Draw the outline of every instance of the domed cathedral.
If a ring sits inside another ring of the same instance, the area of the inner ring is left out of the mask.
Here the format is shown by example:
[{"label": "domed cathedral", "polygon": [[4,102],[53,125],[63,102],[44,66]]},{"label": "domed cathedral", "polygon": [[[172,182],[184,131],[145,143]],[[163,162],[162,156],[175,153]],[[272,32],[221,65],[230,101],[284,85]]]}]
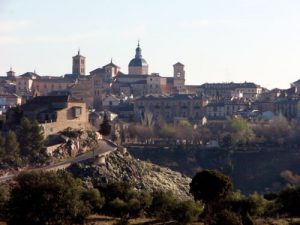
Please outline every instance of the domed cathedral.
[{"label": "domed cathedral", "polygon": [[142,58],[142,51],[140,47],[140,43],[138,41],[138,45],[136,49],[136,53],[135,58],[132,59],[129,64],[128,71],[129,74],[138,75],[147,75],[148,73],[148,64],[144,58]]},{"label": "domed cathedral", "polygon": [[72,74],[79,75],[85,75],[85,57],[81,55],[80,54],[80,50],[78,50],[78,54],[75,56],[73,56],[72,70]]}]

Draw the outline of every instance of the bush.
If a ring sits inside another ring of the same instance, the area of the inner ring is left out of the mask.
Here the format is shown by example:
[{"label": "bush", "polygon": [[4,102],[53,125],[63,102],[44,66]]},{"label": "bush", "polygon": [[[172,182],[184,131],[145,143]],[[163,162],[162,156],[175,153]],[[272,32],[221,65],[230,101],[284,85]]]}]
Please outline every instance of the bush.
[{"label": "bush", "polygon": [[12,190],[11,194],[11,198],[8,205],[9,211],[9,225],[45,225],[47,224],[56,225],[72,223],[82,223],[87,215],[92,211],[85,203],[87,203],[81,199],[81,194],[84,189],[81,183],[72,177],[69,173],[63,172],[36,172],[24,173],[20,174],[16,179],[17,183]]},{"label": "bush", "polygon": [[214,170],[204,170],[202,171],[197,173],[193,178],[191,183],[190,184],[190,192],[194,197],[195,201],[199,200],[203,201],[207,203],[218,201],[227,197],[229,193],[233,192],[232,191],[233,185],[230,178],[219,172]]},{"label": "bush", "polygon": [[145,213],[149,208],[152,202],[152,197],[149,192],[142,191],[138,191],[134,190],[132,185],[128,183],[113,183],[109,184],[103,185],[97,188],[104,194],[106,200],[106,204],[104,205],[103,212],[107,213],[107,214],[115,216],[119,216],[128,218],[141,215]]},{"label": "bush", "polygon": [[105,202],[105,201],[104,197],[102,197],[99,191],[100,190],[94,189],[87,189],[83,191],[81,195],[81,199],[84,201],[85,205],[89,208],[91,212],[98,213],[99,213]]},{"label": "bush", "polygon": [[241,218],[239,215],[231,211],[225,209],[221,211],[216,213],[213,218],[212,221],[209,222],[209,225],[243,225]]},{"label": "bush", "polygon": [[152,204],[150,208],[151,213],[156,217],[166,221],[167,220],[169,220],[173,218],[173,213],[175,209],[178,204],[178,199],[175,198],[171,192],[156,192],[154,193],[153,194],[153,199]]},{"label": "bush", "polygon": [[71,138],[75,138],[80,137],[83,133],[83,131],[82,130],[74,129],[73,129],[69,127],[64,130],[59,132],[61,134],[67,137]]},{"label": "bush", "polygon": [[294,187],[290,186],[286,188],[279,193],[279,196],[276,202],[279,206],[281,206],[279,210],[279,213],[286,213],[292,216],[300,216],[300,187]]},{"label": "bush", "polygon": [[10,196],[10,191],[8,186],[4,185],[0,186],[0,219],[3,219],[7,217],[7,212],[8,214],[7,207],[7,203],[9,202]]},{"label": "bush", "polygon": [[189,201],[178,202],[178,203],[172,213],[172,218],[180,224],[187,224],[192,222],[197,221],[200,214],[203,210],[203,208],[200,204],[195,202],[191,200],[187,200]]}]

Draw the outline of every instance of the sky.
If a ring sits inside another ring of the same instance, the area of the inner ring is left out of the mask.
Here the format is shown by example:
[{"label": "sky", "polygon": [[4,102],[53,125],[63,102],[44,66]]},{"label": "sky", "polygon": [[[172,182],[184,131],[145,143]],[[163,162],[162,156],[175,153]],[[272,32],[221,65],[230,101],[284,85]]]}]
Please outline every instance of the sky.
[{"label": "sky", "polygon": [[35,71],[40,75],[61,76],[72,71],[72,56],[76,55],[79,48],[82,55],[86,56],[86,71],[89,72],[110,62],[112,57],[114,63],[120,66],[122,72],[127,73],[129,61],[134,57],[138,40],[140,40],[143,58],[149,63],[149,73],[158,73],[162,76],[173,76],[173,64],[179,61],[185,65],[187,84],[201,84],[207,82],[254,82],[268,88],[288,88],[290,83],[300,79],[300,0],[49,0],[0,0],[0,75],[4,77],[11,66],[18,76],[29,71]]}]

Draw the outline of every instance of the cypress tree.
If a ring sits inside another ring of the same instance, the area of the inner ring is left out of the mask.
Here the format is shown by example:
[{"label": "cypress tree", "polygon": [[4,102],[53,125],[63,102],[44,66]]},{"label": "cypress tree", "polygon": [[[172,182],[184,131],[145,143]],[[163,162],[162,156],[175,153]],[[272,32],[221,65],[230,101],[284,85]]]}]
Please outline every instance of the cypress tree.
[{"label": "cypress tree", "polygon": [[102,123],[100,126],[100,128],[99,133],[105,136],[108,136],[111,132],[111,126],[110,122],[106,113],[104,113],[104,115]]}]

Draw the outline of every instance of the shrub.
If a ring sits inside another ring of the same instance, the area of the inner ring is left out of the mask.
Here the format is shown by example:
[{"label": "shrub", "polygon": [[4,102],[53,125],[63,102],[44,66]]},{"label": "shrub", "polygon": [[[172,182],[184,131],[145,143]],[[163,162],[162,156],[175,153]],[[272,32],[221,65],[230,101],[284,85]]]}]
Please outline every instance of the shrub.
[{"label": "shrub", "polygon": [[154,193],[153,194],[153,199],[152,204],[150,208],[151,213],[156,217],[157,217],[164,220],[168,220],[172,219],[173,216],[172,211],[173,213],[175,209],[178,204],[178,199],[175,198],[171,192],[156,192]]},{"label": "shrub", "polygon": [[215,214],[212,220],[212,221],[209,222],[209,225],[243,225],[242,222],[241,217],[237,214],[231,211],[225,209],[225,210],[220,211]]},{"label": "shrub", "polygon": [[24,173],[20,174],[16,179],[17,183],[12,190],[11,194],[11,198],[8,205],[9,211],[9,225],[45,225],[47,224],[56,225],[72,223],[82,223],[87,215],[92,211],[81,198],[81,193],[84,188],[80,182],[72,177],[69,173],[63,172],[36,172]]},{"label": "shrub", "polygon": [[172,214],[172,218],[180,224],[187,224],[192,222],[197,221],[200,214],[203,210],[203,207],[199,204],[201,203],[197,203],[191,200],[187,200],[189,201],[178,202],[174,209],[173,210]]}]

